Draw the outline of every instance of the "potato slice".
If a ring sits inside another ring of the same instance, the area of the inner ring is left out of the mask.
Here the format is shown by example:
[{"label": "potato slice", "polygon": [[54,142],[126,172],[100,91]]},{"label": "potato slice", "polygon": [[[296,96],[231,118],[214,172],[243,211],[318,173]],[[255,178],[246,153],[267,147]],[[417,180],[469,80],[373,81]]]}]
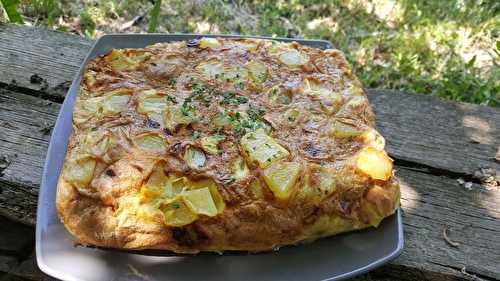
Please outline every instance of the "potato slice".
[{"label": "potato slice", "polygon": [[166,183],[163,195],[168,198],[173,198],[188,188],[189,184],[188,179],[185,177],[178,177],[174,175],[170,175]]},{"label": "potato slice", "polygon": [[357,168],[362,172],[368,175],[373,179],[382,180],[386,180],[390,178],[392,174],[393,162],[383,151],[378,150],[374,147],[368,146],[363,149],[359,154],[357,160]]},{"label": "potato slice", "polygon": [[282,62],[289,66],[294,67],[306,64],[309,60],[308,56],[295,49],[285,49],[284,51],[280,53],[279,58]]},{"label": "potato slice", "polygon": [[166,96],[161,95],[157,94],[154,90],[147,90],[142,93],[138,98],[137,112],[145,114],[155,112],[155,113],[162,112],[166,107],[169,103]]},{"label": "potato slice", "polygon": [[383,150],[385,146],[385,139],[375,130],[374,129],[370,128],[361,135],[361,139],[362,139],[364,143],[375,148],[379,150]]},{"label": "potato slice", "polygon": [[113,114],[119,112],[120,112],[126,108],[128,103],[130,99],[130,95],[111,95],[113,96],[108,96],[104,97],[103,107],[102,108],[105,115]]},{"label": "potato slice", "polygon": [[367,98],[363,96],[356,96],[352,98],[346,103],[346,106],[349,106],[353,108],[358,108],[366,104],[368,104]]},{"label": "potato slice", "polygon": [[303,92],[306,95],[313,97],[313,99],[319,100],[323,111],[327,114],[331,114],[335,112],[339,108],[342,101],[342,96],[338,93],[334,92],[325,85],[315,80],[309,79],[305,79],[302,84]]},{"label": "potato slice", "polygon": [[274,139],[266,134],[264,130],[260,129],[259,130],[245,134],[242,138],[240,144],[243,151],[246,157],[251,161],[257,161],[260,168],[265,168],[274,162],[284,158],[288,156],[289,152],[275,141]]},{"label": "potato slice", "polygon": [[189,188],[191,190],[198,189],[208,187],[209,190],[216,207],[219,213],[223,211],[225,208],[225,203],[217,188],[217,184],[211,179],[204,179],[206,180],[202,180],[191,182],[190,181]]},{"label": "potato slice", "polygon": [[222,45],[222,43],[216,38],[212,38],[205,37],[201,38],[199,43],[199,47],[204,49],[206,48],[217,49],[221,47]]},{"label": "potato slice", "polygon": [[157,166],[150,175],[146,184],[142,187],[140,192],[141,198],[142,203],[153,201],[155,200],[172,199],[187,189],[189,185],[189,180],[185,177],[179,177],[172,175],[167,176],[164,171],[162,166]]},{"label": "potato slice", "polygon": [[95,97],[84,100],[80,100],[76,102],[73,115],[73,119],[75,123],[82,123],[86,121],[90,118],[100,115],[102,110],[102,106],[104,99],[103,97]]},{"label": "potato slice", "polygon": [[255,51],[257,48],[257,41],[252,41],[246,40],[248,41],[241,42],[240,41],[238,45],[242,48],[248,51]]},{"label": "potato slice", "polygon": [[225,137],[221,135],[215,135],[211,136],[203,137],[201,140],[202,149],[209,153],[214,154],[218,153],[219,152],[218,145],[219,142],[225,139]]},{"label": "potato slice", "polygon": [[336,190],[336,185],[334,176],[335,172],[333,169],[320,165],[313,163],[305,164],[305,168],[304,178],[298,192],[297,197],[298,199],[313,203],[317,203],[319,202]]},{"label": "potato slice", "polygon": [[180,106],[167,106],[167,107],[163,113],[163,121],[166,128],[172,131],[175,131],[177,125],[182,124],[187,125],[197,120],[197,117],[196,112],[188,110],[183,113]]},{"label": "potato slice", "polygon": [[119,70],[123,70],[129,67],[130,63],[126,60],[126,56],[123,54],[123,50],[117,49],[113,49],[109,54],[105,56],[105,59],[114,69]]},{"label": "potato slice", "polygon": [[263,176],[266,183],[273,193],[277,199],[283,200],[287,200],[291,195],[300,170],[300,166],[298,163],[290,162],[282,162],[271,166],[264,170]]},{"label": "potato slice", "polygon": [[113,144],[114,140],[112,136],[108,135],[108,134],[97,131],[90,131],[85,137],[84,146],[84,150],[88,153],[92,155],[100,157],[104,155]]},{"label": "potato slice", "polygon": [[249,78],[248,77],[249,74],[247,69],[243,67],[235,65],[226,65],[225,67],[224,65],[224,70],[220,77],[215,77],[228,81],[226,80],[237,81],[245,81]]},{"label": "potato slice", "polygon": [[109,54],[105,56],[105,60],[111,65],[113,69],[120,71],[127,70],[133,70],[139,66],[140,62],[147,58],[150,54],[139,51],[135,51],[127,50],[129,51],[118,49],[113,49]]},{"label": "potato slice", "polygon": [[333,121],[329,128],[328,134],[335,137],[340,138],[347,138],[362,135],[363,131],[351,125],[343,123],[338,121]]},{"label": "potato slice", "polygon": [[160,196],[163,192],[164,189],[167,184],[168,179],[166,175],[165,174],[163,167],[160,166],[156,166],[150,175],[144,187],[146,187],[148,192],[146,192],[146,197],[155,197]]},{"label": "potato slice", "polygon": [[89,157],[81,157],[83,158],[70,159],[66,164],[63,171],[63,178],[70,183],[77,184],[77,185],[86,186],[92,181],[96,165],[96,161]]},{"label": "potato slice", "polygon": [[267,78],[267,69],[263,64],[258,62],[259,61],[250,61],[247,65],[248,70],[251,78],[252,79],[257,82],[260,83],[264,82]]},{"label": "potato slice", "polygon": [[192,190],[187,191],[182,194],[182,197],[185,203],[190,209],[193,213],[201,215],[206,215],[212,217],[217,215],[218,211],[216,207],[208,187]]},{"label": "potato slice", "polygon": [[168,96],[162,95],[157,94],[154,90],[146,90],[138,97],[137,112],[148,115],[148,118],[160,124],[161,127],[164,127],[163,112],[172,101],[168,98],[176,100]]},{"label": "potato slice", "polygon": [[134,140],[135,144],[142,149],[153,153],[162,153],[166,151],[166,144],[165,146],[164,138],[162,137],[157,134],[147,133],[149,134],[144,134],[137,136]]},{"label": "potato slice", "polygon": [[235,179],[239,179],[244,178],[249,175],[249,171],[248,166],[247,167],[245,160],[241,157],[239,157],[235,159],[232,166],[233,176]]},{"label": "potato slice", "polygon": [[164,217],[164,222],[167,226],[180,227],[191,223],[197,219],[198,217],[184,202],[181,197],[162,205],[161,209],[162,209]]},{"label": "potato slice", "polygon": [[214,60],[208,60],[210,61],[200,63],[196,68],[205,78],[206,79],[211,80],[209,79],[214,79],[220,77],[224,71],[224,67],[222,63],[220,61]]},{"label": "potato slice", "polygon": [[194,147],[189,146],[186,150],[184,154],[184,159],[186,163],[190,168],[197,169],[201,168],[205,165],[206,159],[206,157],[204,153],[201,149]]}]

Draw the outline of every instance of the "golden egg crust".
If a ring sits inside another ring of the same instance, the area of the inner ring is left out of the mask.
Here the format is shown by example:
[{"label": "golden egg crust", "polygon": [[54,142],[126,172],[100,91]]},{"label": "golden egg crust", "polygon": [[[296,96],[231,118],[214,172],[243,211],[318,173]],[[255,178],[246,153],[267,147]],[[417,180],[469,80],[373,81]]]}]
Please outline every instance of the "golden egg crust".
[{"label": "golden egg crust", "polygon": [[393,174],[392,161],[384,151],[384,139],[374,128],[374,115],[364,91],[341,52],[334,49],[321,50],[297,44],[255,39],[203,38],[187,42],[161,43],[137,49],[116,49],[92,60],[85,66],[73,114],[73,129],[57,188],[57,211],[62,222],[80,244],[125,249],[159,249],[182,253],[196,253],[202,251],[266,251],[281,246],[313,241],[318,238],[379,225],[382,219],[394,213],[399,204],[399,183]]}]

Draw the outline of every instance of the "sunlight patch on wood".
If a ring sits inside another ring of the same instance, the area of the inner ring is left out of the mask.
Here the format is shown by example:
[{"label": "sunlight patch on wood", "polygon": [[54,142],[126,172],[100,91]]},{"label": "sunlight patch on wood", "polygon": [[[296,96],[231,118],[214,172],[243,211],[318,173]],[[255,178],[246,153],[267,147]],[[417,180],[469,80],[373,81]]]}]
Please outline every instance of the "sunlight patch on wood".
[{"label": "sunlight patch on wood", "polygon": [[[483,144],[493,144],[494,140],[492,135],[495,135],[495,131],[490,125],[487,121],[479,117],[470,115],[465,115],[462,120],[462,124],[466,129],[466,134],[472,141],[477,142]],[[498,135],[498,131],[496,134]]]},{"label": "sunlight patch on wood", "polygon": [[396,169],[395,173],[398,178],[400,183],[401,195],[401,200],[400,204],[402,209],[415,209],[418,207],[419,201],[421,197],[419,193],[408,183],[404,181],[401,177],[400,175],[399,177]]}]

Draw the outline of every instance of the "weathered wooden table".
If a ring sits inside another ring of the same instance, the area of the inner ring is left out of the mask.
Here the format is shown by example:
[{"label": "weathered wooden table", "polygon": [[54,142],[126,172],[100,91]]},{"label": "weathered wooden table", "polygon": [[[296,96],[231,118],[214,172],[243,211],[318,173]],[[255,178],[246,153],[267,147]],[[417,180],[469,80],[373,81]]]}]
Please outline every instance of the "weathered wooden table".
[{"label": "weathered wooden table", "polygon": [[[402,183],[402,205],[406,244],[402,255],[390,263],[373,272],[357,278],[357,280],[500,280],[500,150],[500,113],[498,109],[469,104],[448,102],[429,96],[381,90],[369,90],[369,96],[376,112],[378,128],[387,140],[387,149],[395,161],[397,173]],[[54,280],[39,271],[34,260],[34,229],[38,190],[50,133],[70,82],[93,41],[75,36],[36,28],[3,24],[0,28],[0,280]]]}]

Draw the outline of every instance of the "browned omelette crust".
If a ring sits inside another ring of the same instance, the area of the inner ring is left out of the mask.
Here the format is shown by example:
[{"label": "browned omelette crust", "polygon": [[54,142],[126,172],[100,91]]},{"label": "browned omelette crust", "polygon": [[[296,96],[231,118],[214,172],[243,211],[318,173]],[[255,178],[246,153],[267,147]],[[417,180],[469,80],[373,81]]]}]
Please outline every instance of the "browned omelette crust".
[{"label": "browned omelette crust", "polygon": [[[209,40],[208,45],[178,43],[158,44],[141,49],[124,49],[92,60],[85,68],[73,118],[73,131],[57,190],[57,211],[66,228],[83,244],[115,248],[138,249],[163,249],[179,252],[238,250],[260,251],[370,226],[377,226],[383,218],[393,213],[399,203],[399,185],[392,173],[383,179],[377,179],[357,168],[357,159],[364,148],[372,147],[383,153],[384,140],[374,129],[374,115],[363,90],[340,51],[309,48],[296,43],[282,44],[259,40],[218,39],[216,43]],[[139,212],[127,202],[152,202],[145,188],[154,169],[163,170],[166,176],[184,177],[193,182],[205,179],[213,179],[225,207],[214,216],[199,214],[194,222],[181,226],[166,226],[163,201],[155,199],[157,209]],[[288,154],[276,161],[270,156],[272,164],[264,168],[245,154],[240,143],[246,134],[264,129]],[[265,171],[281,163],[294,163],[299,171],[285,198],[279,198],[265,179]],[[159,115],[138,112],[138,105],[146,89],[167,100],[167,107],[180,110],[180,118],[196,116],[185,122],[170,122],[174,117],[161,108]],[[151,132],[162,139],[164,149],[147,150],[137,145],[137,137]],[[185,154],[189,146],[203,152],[206,161],[199,167],[186,165]],[[224,63],[224,74],[207,77],[197,66],[208,61]],[[264,75],[260,77],[238,70],[240,75],[230,75],[237,65],[248,70],[250,61],[264,66]],[[106,96],[124,95],[130,98],[116,110],[106,108]],[[216,135],[224,137],[216,146],[217,153],[208,152],[202,144],[203,138]],[[243,159],[248,168],[242,176],[235,176],[234,159]],[[326,96],[310,90],[304,83],[306,79],[328,90]],[[336,133],[331,125],[340,123],[348,127],[348,134]],[[293,49],[292,61],[300,59],[295,65],[280,55]],[[85,170],[89,179],[78,178],[78,169]],[[228,122],[217,122],[216,117],[227,116]]]}]

